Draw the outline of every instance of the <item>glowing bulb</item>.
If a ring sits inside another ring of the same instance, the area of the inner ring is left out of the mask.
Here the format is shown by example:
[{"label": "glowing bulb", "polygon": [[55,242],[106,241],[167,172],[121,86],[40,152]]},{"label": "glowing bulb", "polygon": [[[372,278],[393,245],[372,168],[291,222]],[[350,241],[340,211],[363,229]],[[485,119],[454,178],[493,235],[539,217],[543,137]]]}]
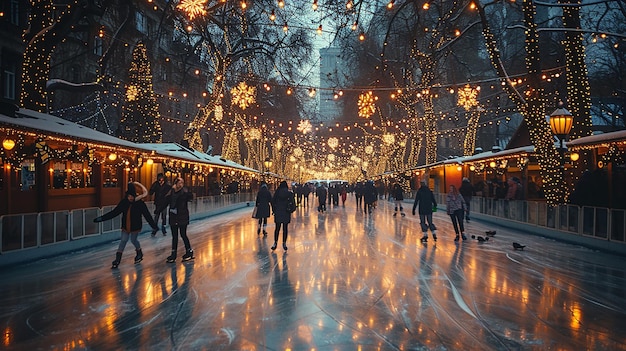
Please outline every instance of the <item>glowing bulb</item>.
[{"label": "glowing bulb", "polygon": [[9,138],[8,138],[4,140],[2,144],[5,150],[12,150],[15,146],[15,141]]}]

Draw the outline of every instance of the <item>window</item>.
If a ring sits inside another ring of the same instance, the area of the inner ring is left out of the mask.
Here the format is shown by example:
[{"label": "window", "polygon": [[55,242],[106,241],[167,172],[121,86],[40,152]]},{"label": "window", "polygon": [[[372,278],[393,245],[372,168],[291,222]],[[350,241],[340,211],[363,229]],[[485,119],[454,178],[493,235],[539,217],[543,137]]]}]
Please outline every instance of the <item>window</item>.
[{"label": "window", "polygon": [[20,24],[19,17],[19,0],[11,0],[10,7],[10,22],[13,24],[17,26]]},{"label": "window", "polygon": [[118,183],[117,172],[117,166],[115,165],[103,165],[103,187],[119,187]]},{"label": "window", "polygon": [[3,87],[2,85],[3,93],[3,97],[10,100],[14,100],[16,92],[16,65],[14,61],[8,61],[11,59],[4,61],[7,61],[4,66],[3,77]]},{"label": "window", "polygon": [[36,180],[35,164],[33,159],[30,159],[22,161],[21,168],[19,172],[21,176],[20,183],[20,187],[23,192],[29,190],[34,189]]},{"label": "window", "polygon": [[93,48],[93,54],[97,55],[98,56],[102,56],[103,52],[103,39],[98,36],[97,35],[94,39]]},{"label": "window", "polygon": [[136,12],[135,18],[136,22],[136,29],[142,33],[147,35],[147,22],[146,18],[143,13],[139,12]]}]

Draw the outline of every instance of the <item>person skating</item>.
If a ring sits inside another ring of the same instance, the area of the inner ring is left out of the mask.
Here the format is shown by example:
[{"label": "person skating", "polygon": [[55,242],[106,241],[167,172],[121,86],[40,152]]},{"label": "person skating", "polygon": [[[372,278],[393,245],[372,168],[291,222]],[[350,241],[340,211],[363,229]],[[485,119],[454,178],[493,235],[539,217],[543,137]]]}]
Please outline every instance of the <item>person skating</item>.
[{"label": "person skating", "polygon": [[413,205],[412,214],[416,215],[416,208],[419,206],[418,210],[420,219],[420,224],[423,235],[421,239],[422,242],[427,242],[428,236],[428,229],[430,229],[434,241],[437,241],[436,231],[436,227],[432,221],[433,208],[438,207],[433,193],[428,187],[425,181],[421,181],[421,186],[416,193],[415,201]]},{"label": "person skating", "polygon": [[172,246],[171,253],[166,260],[169,263],[174,263],[177,257],[178,237],[179,233],[185,246],[185,253],[182,257],[182,261],[186,261],[195,258],[187,233],[187,227],[189,223],[189,217],[188,202],[193,199],[193,195],[184,185],[184,179],[177,177],[172,187],[166,196],[166,206],[169,206],[169,214],[170,218],[169,222],[172,233]]},{"label": "person skating", "polygon": [[[165,210],[167,205],[165,202],[165,197],[171,188],[171,185],[166,181],[165,176],[160,172],[157,176],[157,180],[152,184],[149,191],[149,195],[153,196],[153,201],[156,208],[154,214],[154,220],[158,227],[159,217],[161,217],[162,223],[161,229],[164,236],[166,235],[167,211]],[[155,236],[157,232],[155,229],[152,233],[152,236]],[[160,212],[157,212],[158,207],[164,209]]]},{"label": "person skating", "polygon": [[[114,209],[94,219],[95,223],[113,219],[122,213],[121,228],[121,239],[116,253],[116,257],[112,264],[112,268],[117,268],[121,261],[122,254],[129,239],[134,246],[136,251],[134,262],[139,264],[143,259],[143,253],[138,239],[138,235],[142,228],[142,215],[156,232],[158,229],[157,224],[152,217],[144,201],[140,200],[148,195],[147,189],[140,182],[130,182],[128,186],[125,196],[117,205]],[[142,188],[142,194],[137,196],[136,187]]]},{"label": "person skating", "polygon": [[256,213],[255,217],[258,221],[257,236],[263,231],[263,236],[267,236],[266,228],[267,226],[267,220],[270,215],[270,205],[272,198],[272,194],[268,189],[267,184],[263,181],[257,194],[255,206],[256,206]]},{"label": "person skating", "polygon": [[317,186],[316,195],[318,199],[318,212],[324,213],[326,210],[326,202],[328,191],[327,193],[326,187],[322,184],[321,184]]},{"label": "person skating", "polygon": [[396,216],[398,214],[398,210],[402,217],[406,216],[405,215],[403,211],[403,206],[402,206],[404,198],[403,195],[403,190],[400,184],[399,183],[395,183],[392,191],[392,195],[394,198],[395,203],[394,214],[393,216]]},{"label": "person skating", "polygon": [[288,228],[291,218],[291,213],[295,211],[295,200],[294,195],[288,188],[287,181],[282,181],[273,196],[271,203],[272,211],[274,215],[276,225],[274,233],[274,243],[271,249],[276,250],[281,225],[283,229],[283,236],[282,245],[285,252],[287,249],[286,243],[288,235]]},{"label": "person skating", "polygon": [[454,241],[459,241],[459,233],[463,241],[467,239],[465,234],[463,220],[466,208],[466,204],[463,196],[459,193],[457,189],[454,185],[450,185],[448,195],[447,193],[446,200],[447,214],[449,215],[453,224],[454,230],[456,234]]}]

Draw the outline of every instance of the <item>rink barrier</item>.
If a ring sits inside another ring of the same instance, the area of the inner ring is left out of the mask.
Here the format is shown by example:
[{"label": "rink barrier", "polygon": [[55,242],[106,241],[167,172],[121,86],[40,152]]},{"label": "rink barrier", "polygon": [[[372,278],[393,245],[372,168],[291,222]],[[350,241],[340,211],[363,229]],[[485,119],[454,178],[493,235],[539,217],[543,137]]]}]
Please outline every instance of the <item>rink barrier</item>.
[{"label": "rink barrier", "polygon": [[[558,239],[620,254],[626,254],[626,210],[568,204],[551,207],[544,201],[506,200],[473,196],[470,203],[470,216],[493,222],[497,224],[522,230]],[[445,194],[435,194],[439,204],[445,205]]]},{"label": "rink barrier", "polygon": [[[94,223],[93,219],[113,209],[116,206],[107,206],[100,208],[95,207],[78,209],[68,211],[60,211],[6,215],[0,216],[0,266],[51,256],[119,239],[119,235],[121,224],[121,215],[106,221]],[[193,200],[188,204],[191,220],[195,220],[237,209],[244,207],[252,206],[251,202],[255,200],[255,194],[247,193],[237,193],[214,196],[200,197]],[[155,208],[153,202],[145,202],[152,214]],[[151,231],[150,226],[145,222],[141,233]]]}]

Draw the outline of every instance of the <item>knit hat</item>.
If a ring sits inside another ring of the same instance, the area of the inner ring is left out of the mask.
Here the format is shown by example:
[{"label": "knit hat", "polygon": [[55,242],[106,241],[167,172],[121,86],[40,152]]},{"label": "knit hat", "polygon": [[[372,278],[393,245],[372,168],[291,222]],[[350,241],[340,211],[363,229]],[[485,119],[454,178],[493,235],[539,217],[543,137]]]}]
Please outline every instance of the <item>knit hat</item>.
[{"label": "knit hat", "polygon": [[128,190],[126,191],[126,195],[130,195],[134,197],[138,196],[137,195],[136,193],[136,189],[134,183],[130,182],[128,184]]}]

